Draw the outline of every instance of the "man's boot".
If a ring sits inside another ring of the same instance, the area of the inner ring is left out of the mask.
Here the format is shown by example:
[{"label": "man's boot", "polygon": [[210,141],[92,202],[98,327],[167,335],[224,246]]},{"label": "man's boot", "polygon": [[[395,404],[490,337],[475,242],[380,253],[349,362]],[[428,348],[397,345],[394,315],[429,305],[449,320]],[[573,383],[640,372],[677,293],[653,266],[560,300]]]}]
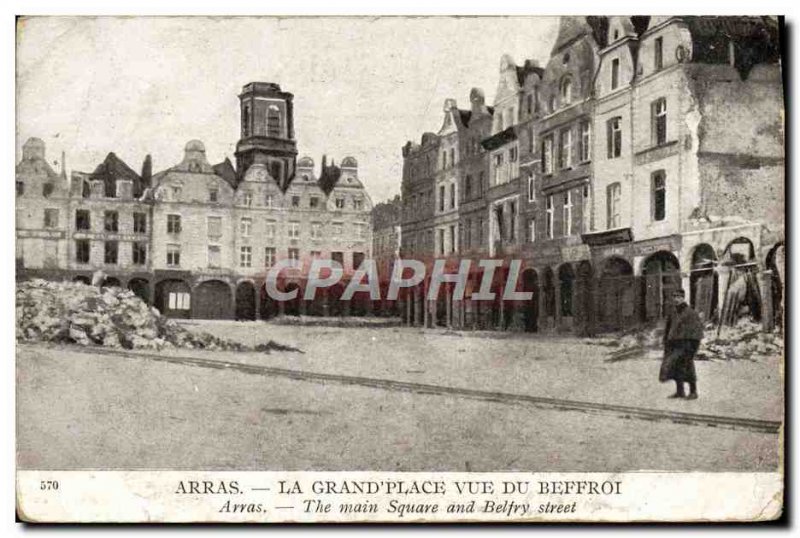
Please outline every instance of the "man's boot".
[{"label": "man's boot", "polygon": [[677,381],[676,379],[676,393],[668,397],[670,399],[684,398],[685,394],[684,390],[683,383],[682,381]]},{"label": "man's boot", "polygon": [[693,400],[698,398],[698,396],[696,382],[689,382],[690,389],[690,393],[689,394],[686,398],[687,399]]}]

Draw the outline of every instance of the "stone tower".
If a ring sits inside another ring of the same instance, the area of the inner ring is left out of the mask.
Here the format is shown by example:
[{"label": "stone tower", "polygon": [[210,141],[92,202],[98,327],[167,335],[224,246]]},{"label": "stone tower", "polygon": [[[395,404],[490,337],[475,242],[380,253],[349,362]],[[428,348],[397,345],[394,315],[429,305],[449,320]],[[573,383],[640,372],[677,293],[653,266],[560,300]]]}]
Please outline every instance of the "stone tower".
[{"label": "stone tower", "polygon": [[297,153],[293,122],[293,94],[281,91],[279,84],[266,82],[252,82],[245,85],[239,97],[241,116],[241,135],[235,151],[237,174],[241,179],[252,164],[264,164],[272,177],[281,188],[285,189],[294,177]]}]

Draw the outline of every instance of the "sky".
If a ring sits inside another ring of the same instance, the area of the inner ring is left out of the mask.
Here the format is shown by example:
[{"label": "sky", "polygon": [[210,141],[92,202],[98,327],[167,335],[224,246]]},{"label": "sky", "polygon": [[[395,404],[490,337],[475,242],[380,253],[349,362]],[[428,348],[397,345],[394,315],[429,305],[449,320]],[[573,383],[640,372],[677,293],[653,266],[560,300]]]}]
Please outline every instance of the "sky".
[{"label": "sky", "polygon": [[44,17],[24,19],[17,29],[17,161],[24,141],[34,136],[46,141],[48,162],[60,162],[64,150],[68,170],[92,171],[112,150],[138,172],[146,154],[152,154],[154,173],[181,162],[186,141],[201,139],[211,164],[233,156],[239,135],[238,92],[250,81],[276,82],[295,96],[295,132],[300,156],[311,155],[318,169],[323,152],[338,163],[349,154],[359,162],[359,176],[375,204],[400,193],[402,162],[401,149],[407,140],[418,141],[424,131],[438,132],[443,118],[442,109],[445,98],[455,98],[461,108],[468,108],[471,87],[483,88],[489,105],[493,102],[502,54],[508,53],[519,65],[528,57],[544,65],[556,36],[558,20],[554,17],[367,17],[363,18],[147,17],[110,18]]}]

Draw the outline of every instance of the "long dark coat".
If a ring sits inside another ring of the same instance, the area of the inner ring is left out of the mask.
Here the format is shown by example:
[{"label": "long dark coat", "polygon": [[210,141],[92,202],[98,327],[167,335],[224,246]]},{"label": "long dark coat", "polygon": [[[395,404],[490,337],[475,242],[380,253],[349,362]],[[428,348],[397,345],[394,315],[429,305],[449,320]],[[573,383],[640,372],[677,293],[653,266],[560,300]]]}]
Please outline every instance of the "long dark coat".
[{"label": "long dark coat", "polygon": [[703,336],[703,326],[698,314],[691,308],[686,303],[677,306],[674,312],[667,317],[664,336],[664,356],[660,369],[659,378],[661,382],[672,380],[683,382],[696,382],[696,376],[694,362],[694,358]]}]

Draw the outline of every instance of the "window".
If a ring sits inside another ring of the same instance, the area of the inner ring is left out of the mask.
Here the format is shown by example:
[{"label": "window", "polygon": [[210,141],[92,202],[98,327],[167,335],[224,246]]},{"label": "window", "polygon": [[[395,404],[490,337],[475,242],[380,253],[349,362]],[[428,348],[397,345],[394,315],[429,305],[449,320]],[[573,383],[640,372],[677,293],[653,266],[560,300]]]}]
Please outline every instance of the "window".
[{"label": "window", "polygon": [[651,177],[652,193],[652,217],[654,221],[661,221],[665,219],[666,213],[666,188],[665,173],[662,169],[653,173]]},{"label": "window", "polygon": [[363,223],[354,223],[354,233],[355,237],[359,239],[363,239],[365,237],[365,233],[366,225]]},{"label": "window", "polygon": [[450,195],[449,200],[450,202],[449,207],[452,209],[456,207],[456,192],[455,183],[452,183],[448,186],[450,186]]},{"label": "window", "polygon": [[104,211],[104,231],[109,232],[118,232],[118,213],[115,211]]},{"label": "window", "polygon": [[335,200],[335,207],[338,211],[345,208],[345,201],[344,197],[337,197]]},{"label": "window", "polygon": [[280,183],[283,177],[283,163],[280,161],[274,160],[269,162],[269,173],[272,178],[279,183]]},{"label": "window", "polygon": [[567,190],[565,193],[562,217],[563,224],[562,225],[563,235],[568,237],[572,235],[572,207],[573,209],[571,190]]},{"label": "window", "polygon": [[536,233],[535,218],[531,218],[528,222],[528,241],[532,243],[533,242],[535,242],[536,237]]},{"label": "window", "polygon": [[590,230],[591,210],[591,202],[590,189],[589,185],[584,185],[582,189],[582,209],[581,213],[582,223],[582,231],[587,234]]},{"label": "window", "polygon": [[44,210],[44,228],[58,228],[59,213],[59,209],[53,208],[48,208]]},{"label": "window", "polygon": [[563,169],[566,168],[570,168],[572,164],[572,150],[571,131],[568,127],[567,129],[561,130],[559,134],[559,151],[558,155],[559,163],[559,168]]},{"label": "window", "polygon": [[20,181],[16,181],[16,196],[20,196],[24,195],[24,182]]},{"label": "window", "polygon": [[337,236],[341,236],[343,232],[343,223],[339,222],[334,222],[332,225],[332,235]]},{"label": "window", "polygon": [[171,187],[171,201],[180,201],[182,196],[182,187],[177,185]]},{"label": "window", "polygon": [[253,196],[251,192],[246,190],[243,194],[242,199],[242,205],[247,206],[245,207],[250,207],[252,206]]},{"label": "window", "polygon": [[89,182],[84,180],[82,184],[82,197],[85,198],[90,198],[91,196],[91,185]]},{"label": "window", "polygon": [[273,208],[274,206],[274,197],[272,194],[269,194],[265,195],[265,206],[268,208]]},{"label": "window", "polygon": [[180,266],[180,245],[171,244],[167,245],[166,260],[167,266],[172,267],[176,267]]},{"label": "window", "polygon": [[243,237],[250,237],[252,229],[252,218],[241,218],[240,223],[240,235]]},{"label": "window", "polygon": [[621,223],[620,215],[621,193],[621,183],[613,183],[607,187],[607,228],[612,229],[620,227]]},{"label": "window", "polygon": [[570,104],[572,100],[572,83],[570,77],[565,77],[561,85],[561,105],[565,106]]},{"label": "window", "polygon": [[77,230],[82,231],[87,231],[91,229],[91,221],[90,212],[87,210],[76,210],[76,215],[75,226]]},{"label": "window", "polygon": [[617,88],[619,84],[619,59],[612,59],[611,68],[611,91]]},{"label": "window", "polygon": [[548,239],[552,239],[554,236],[553,226],[554,216],[553,199],[553,195],[548,195],[546,199],[546,227],[545,232]]},{"label": "window", "polygon": [[478,224],[477,223],[478,241],[478,246],[479,246],[483,243],[484,231],[484,219],[483,217],[479,217]]},{"label": "window", "polygon": [[276,249],[273,247],[265,247],[265,267],[271,267],[275,264],[276,260]]},{"label": "window", "polygon": [[251,267],[252,259],[252,246],[240,246],[240,267]]},{"label": "window", "polygon": [[518,148],[516,147],[512,147],[509,151],[509,162],[513,162],[511,163],[517,162],[518,158]]},{"label": "window", "polygon": [[344,266],[344,256],[343,252],[333,251],[335,252],[331,252],[331,260],[336,262],[341,265]]},{"label": "window", "polygon": [[450,252],[453,253],[457,251],[456,229],[456,225],[449,225],[449,234]]},{"label": "window", "polygon": [[526,112],[529,117],[533,114],[533,97],[531,94],[527,94],[529,95],[526,95]]},{"label": "window", "polygon": [[268,109],[267,120],[267,137],[281,137],[281,115],[280,111],[276,105],[270,105]]},{"label": "window", "polygon": [[288,224],[288,238],[300,238],[300,223],[296,221],[290,221]]},{"label": "window", "polygon": [[132,242],[132,261],[134,265],[143,265],[146,263],[147,253],[147,244],[143,242]]},{"label": "window", "polygon": [[147,233],[147,214],[140,212],[133,212],[133,233]]},{"label": "window", "polygon": [[666,99],[662,98],[654,101],[651,108],[652,122],[652,140],[655,145],[660,145],[665,143],[667,139],[667,108]]},{"label": "window", "polygon": [[544,174],[552,174],[553,170],[553,134],[547,136],[543,139],[542,146],[542,170]]},{"label": "window", "polygon": [[438,255],[444,255],[445,251],[445,230],[441,228],[437,230],[439,242],[438,240]]},{"label": "window", "polygon": [[309,199],[309,206],[311,209],[315,209],[319,207],[319,201],[320,201],[319,197],[315,196],[311,196]]},{"label": "window", "polygon": [[311,237],[315,239],[320,239],[322,236],[322,223],[318,222],[312,222],[311,225]]},{"label": "window", "polygon": [[272,220],[267,220],[265,224],[265,237],[272,239],[276,236],[276,221]]},{"label": "window", "polygon": [[439,210],[440,212],[445,210],[445,185],[440,185],[439,190]]},{"label": "window", "polygon": [[209,202],[214,203],[218,202],[218,192],[219,194],[218,188],[214,187],[209,189],[208,194],[208,198]]},{"label": "window", "polygon": [[207,264],[209,268],[217,268],[221,267],[221,247],[218,245],[208,245],[207,250]]},{"label": "window", "polygon": [[528,202],[535,202],[536,197],[535,188],[535,178],[533,173],[529,173],[528,178]]},{"label": "window", "polygon": [[534,153],[535,151],[535,139],[534,128],[532,127],[528,129],[528,153]]},{"label": "window", "polygon": [[468,175],[465,177],[464,188],[464,199],[467,200],[471,199],[472,195],[472,176]]},{"label": "window", "polygon": [[359,211],[363,210],[363,200],[360,198],[355,198],[354,197],[353,202],[354,209]]},{"label": "window", "polygon": [[607,121],[607,151],[609,159],[616,158],[621,156],[622,137],[621,124],[621,117],[615,117]]},{"label": "window", "polygon": [[509,228],[509,241],[516,241],[516,230],[517,212],[517,208],[516,203],[512,201],[509,205],[509,217],[510,221]]},{"label": "window", "polygon": [[43,197],[48,198],[51,196],[54,191],[55,186],[51,183],[45,183],[42,187],[42,193]]},{"label": "window", "polygon": [[288,251],[288,258],[291,260],[299,260],[300,256],[299,249],[297,248],[289,248]]},{"label": "window", "polygon": [[503,172],[503,165],[504,159],[502,153],[497,153],[494,157],[494,164],[495,184],[504,183]]},{"label": "window", "polygon": [[591,150],[591,129],[589,121],[582,121],[579,128],[580,136],[580,162],[586,162],[590,160]]},{"label": "window", "polygon": [[243,138],[249,137],[250,133],[250,105],[246,103],[243,107],[242,116],[242,130]]},{"label": "window", "polygon": [[552,94],[549,98],[548,103],[548,111],[551,112],[551,113],[555,111],[556,107],[556,96]]},{"label": "window", "polygon": [[353,252],[352,257],[353,255],[353,268],[356,269],[360,268],[360,267],[363,263],[365,258],[365,254],[361,252]]},{"label": "window", "polygon": [[190,310],[190,293],[180,292],[170,292],[168,296],[168,308],[172,310]]},{"label": "window", "polygon": [[300,196],[291,196],[291,207],[295,208],[299,208],[301,199]]},{"label": "window", "polygon": [[171,215],[167,215],[167,234],[177,234],[181,232],[181,215],[169,214]]},{"label": "window", "polygon": [[657,71],[663,68],[663,37],[659,37],[654,40],[654,69]]},{"label": "window", "polygon": [[104,244],[104,264],[118,264],[118,241],[106,241]]},{"label": "window", "polygon": [[208,216],[207,219],[207,235],[209,238],[216,239],[222,236],[222,218],[218,216]]},{"label": "window", "polygon": [[115,180],[107,176],[104,182],[104,196],[108,198],[115,198],[117,195],[117,185]]},{"label": "window", "polygon": [[450,151],[450,166],[453,167],[455,166],[455,153],[453,148],[451,148]]},{"label": "window", "polygon": [[75,241],[76,263],[90,263],[90,241],[87,239],[80,239]]}]

